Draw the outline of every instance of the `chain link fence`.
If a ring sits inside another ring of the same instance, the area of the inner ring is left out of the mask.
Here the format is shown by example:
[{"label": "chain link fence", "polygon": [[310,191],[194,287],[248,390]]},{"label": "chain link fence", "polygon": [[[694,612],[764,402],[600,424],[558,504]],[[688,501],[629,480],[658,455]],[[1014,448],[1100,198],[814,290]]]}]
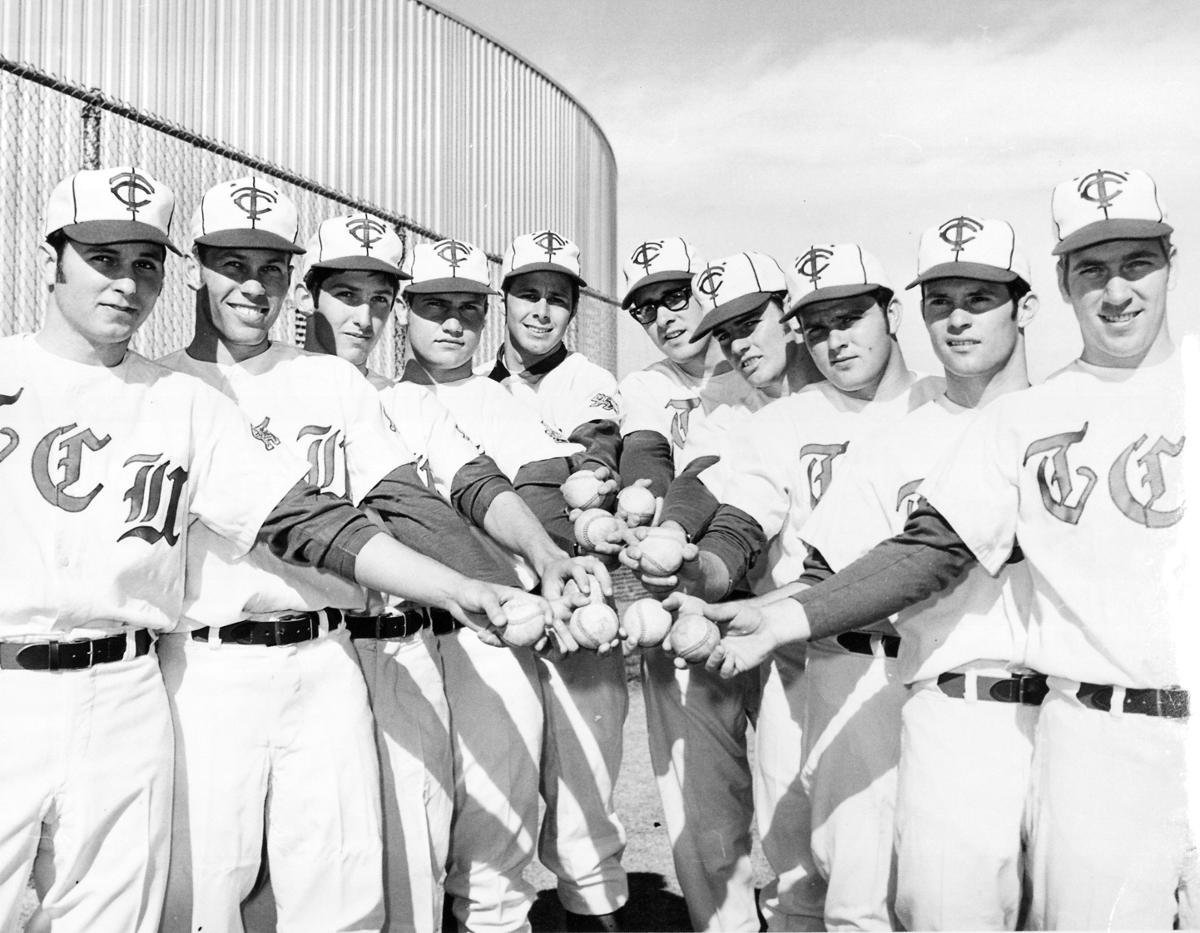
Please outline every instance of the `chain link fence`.
[{"label": "chain link fence", "polygon": [[[171,187],[179,203],[171,234],[179,246],[184,247],[192,209],[208,186],[250,173],[270,176],[298,206],[301,236],[307,238],[323,219],[351,212],[365,212],[395,226],[409,250],[414,244],[444,238],[407,217],[338,191],[114,100],[101,92],[74,85],[32,67],[0,58],[0,175],[7,193],[4,226],[0,236],[0,335],[35,330],[39,325],[47,294],[38,269],[36,245],[41,242],[44,205],[55,183],[80,168],[129,164],[141,166]],[[193,333],[194,295],[186,286],[182,261],[169,262],[164,289],[155,311],[134,338],[134,349],[153,360],[188,344]],[[587,288],[566,336],[566,343],[616,373],[616,301]],[[393,315],[370,360],[371,369],[393,378],[403,366],[404,329],[398,315]],[[476,360],[477,365],[494,358],[503,336],[502,300],[494,298]],[[273,339],[303,344],[304,319],[289,302],[272,332]],[[499,257],[492,255],[493,279],[498,282]]]}]

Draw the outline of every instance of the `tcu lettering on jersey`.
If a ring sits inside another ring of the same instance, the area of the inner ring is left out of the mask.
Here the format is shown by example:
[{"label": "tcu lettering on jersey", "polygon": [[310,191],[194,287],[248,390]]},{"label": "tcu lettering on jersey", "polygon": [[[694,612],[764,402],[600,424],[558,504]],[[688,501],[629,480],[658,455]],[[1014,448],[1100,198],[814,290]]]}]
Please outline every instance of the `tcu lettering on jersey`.
[{"label": "tcu lettering on jersey", "polygon": [[681,451],[685,444],[687,436],[691,411],[701,404],[700,399],[695,397],[680,399],[670,399],[665,406],[675,410],[672,418],[670,430],[670,438],[673,446]]},{"label": "tcu lettering on jersey", "polygon": [[[1132,521],[1148,528],[1168,527],[1178,522],[1183,515],[1183,500],[1178,459],[1184,447],[1185,438],[1173,441],[1161,436],[1152,441],[1144,433],[1123,449],[1107,468],[1107,484],[1110,498],[1118,510]],[[1044,508],[1056,519],[1073,525],[1079,522],[1099,480],[1099,473],[1089,465],[1071,465],[1072,448],[1085,438],[1089,426],[1086,421],[1079,430],[1058,433],[1031,443],[1026,450],[1023,465],[1033,467]]]},{"label": "tcu lettering on jersey", "polygon": [[834,461],[846,452],[849,442],[837,444],[804,444],[799,451],[799,458],[809,486],[810,506],[814,508],[828,489],[832,479]]},{"label": "tcu lettering on jersey", "polygon": [[341,431],[333,429],[329,426],[307,425],[298,432],[297,441],[303,443],[306,438],[311,438],[308,443],[306,453],[309,466],[307,481],[323,491],[332,485],[335,478],[339,459],[337,455],[339,448],[344,448],[345,442],[341,437]]}]

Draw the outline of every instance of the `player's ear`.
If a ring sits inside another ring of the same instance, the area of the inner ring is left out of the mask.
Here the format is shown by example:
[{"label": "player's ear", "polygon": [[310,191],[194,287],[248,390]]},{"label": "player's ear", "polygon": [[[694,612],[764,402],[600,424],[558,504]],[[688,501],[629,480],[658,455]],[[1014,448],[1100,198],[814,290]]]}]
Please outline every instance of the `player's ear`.
[{"label": "player's ear", "polygon": [[302,314],[307,317],[311,316],[315,311],[315,300],[312,293],[302,281],[297,283],[293,286],[292,293],[292,299],[297,310]]},{"label": "player's ear", "polygon": [[902,305],[898,297],[892,297],[887,306],[884,312],[888,325],[888,333],[892,336],[897,336],[902,316]]},{"label": "player's ear", "polygon": [[1059,257],[1056,264],[1056,276],[1059,289],[1060,295],[1064,301],[1070,304],[1071,302],[1067,281],[1067,270],[1068,256],[1064,255]]},{"label": "player's ear", "polygon": [[1035,316],[1040,306],[1039,298],[1033,291],[1029,291],[1016,302],[1015,317],[1018,327],[1023,330]]},{"label": "player's ear", "polygon": [[52,245],[44,241],[39,244],[38,263],[43,283],[49,291],[53,291],[54,287],[58,280],[59,261],[57,252]]},{"label": "player's ear", "polygon": [[195,250],[185,256],[185,282],[187,286],[194,291],[199,291],[202,286],[201,270],[199,258]]},{"label": "player's ear", "polygon": [[1175,245],[1171,244],[1166,249],[1168,265],[1168,290],[1173,290],[1177,280],[1176,272],[1178,264],[1176,260],[1177,253]]}]

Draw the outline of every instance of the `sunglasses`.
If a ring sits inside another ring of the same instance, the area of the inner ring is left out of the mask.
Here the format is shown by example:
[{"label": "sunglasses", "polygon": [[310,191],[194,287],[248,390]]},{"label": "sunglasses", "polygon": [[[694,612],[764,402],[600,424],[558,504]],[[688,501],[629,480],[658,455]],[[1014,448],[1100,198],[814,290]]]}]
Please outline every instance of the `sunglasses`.
[{"label": "sunglasses", "polygon": [[628,309],[631,316],[638,323],[643,326],[653,323],[656,319],[660,308],[664,308],[672,312],[679,312],[686,308],[691,299],[691,292],[690,285],[684,285],[665,294],[660,299],[648,301],[632,306]]}]

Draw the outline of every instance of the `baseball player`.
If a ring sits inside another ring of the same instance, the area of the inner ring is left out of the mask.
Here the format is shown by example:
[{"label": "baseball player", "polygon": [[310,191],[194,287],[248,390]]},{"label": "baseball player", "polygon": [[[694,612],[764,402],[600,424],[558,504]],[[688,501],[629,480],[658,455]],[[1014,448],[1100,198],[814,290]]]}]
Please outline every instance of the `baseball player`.
[{"label": "baseball player", "polygon": [[1040,385],[998,398],[976,417],[922,488],[927,502],[916,507],[902,532],[822,583],[764,608],[723,607],[714,617],[738,616],[711,663],[730,675],[786,641],[825,637],[936,595],[977,561],[992,576],[1001,571],[1019,543],[1034,582],[1025,662],[1049,678],[1037,725],[1026,826],[1031,890],[1030,929],[1171,928],[1195,847],[1188,831],[1184,747],[1190,700],[1177,650],[1191,621],[1173,612],[1179,605],[1162,569],[1172,565],[1182,516],[1183,378],[1166,319],[1167,294],[1174,271],[1175,252],[1154,181],[1139,169],[1096,169],[1058,185],[1052,195],[1060,292],[1075,312],[1084,343],[1081,357]]},{"label": "baseball player", "polygon": [[[995,578],[978,566],[943,594],[900,613],[893,622],[901,637],[896,665],[906,693],[877,693],[872,721],[889,734],[878,743],[899,754],[895,811],[896,913],[904,929],[1016,929],[1021,901],[1023,869],[1021,829],[1029,781],[1033,734],[1046,679],[1024,667],[1030,579],[1023,560],[1006,565]],[[1028,387],[1023,330],[1037,309],[1027,263],[1009,224],[960,214],[924,232],[920,242],[917,278],[909,287],[920,285],[922,314],[936,355],[945,367],[946,393],[854,444],[838,468],[838,478],[800,531],[806,543],[836,570],[900,530],[920,495],[921,481],[956,444],[974,412],[1002,394]],[[901,699],[903,705],[882,716],[883,698]]]},{"label": "baseball player", "polygon": [[[613,806],[613,789],[621,761],[623,725],[628,699],[621,653],[577,652],[562,660],[539,659],[538,668],[546,699],[547,729],[541,788],[548,808],[539,841],[539,859],[559,877],[558,893],[572,929],[615,928],[619,919],[610,916],[627,901],[627,881],[620,863],[625,833]],[[503,385],[522,406],[539,416],[550,435],[582,444],[586,450],[576,465],[595,469],[605,480],[617,466],[620,416],[614,376],[564,345],[563,336],[577,308],[580,289],[584,287],[577,245],[550,229],[516,237],[503,255],[501,286],[506,315],[506,341],[488,376]],[[579,747],[597,750],[598,756],[578,754]],[[605,490],[615,493],[617,482],[610,480]]]},{"label": "baseball player", "polygon": [[[788,316],[797,315],[806,344],[826,380],[763,408],[730,436],[720,460],[700,476],[721,505],[699,544],[699,555],[681,575],[720,598],[749,570],[764,542],[770,542],[765,569],[775,581],[798,577],[805,551],[798,529],[836,477],[840,458],[852,444],[942,391],[941,380],[922,379],[907,369],[895,337],[901,311],[879,262],[855,243],[811,247],[787,267]],[[886,717],[872,717],[870,697],[903,691],[894,678],[895,637],[886,621],[820,651],[800,652],[778,652],[762,672],[755,806],[765,854],[777,877],[764,890],[760,905],[771,929],[799,929],[823,923],[833,926],[887,925],[894,768],[887,765]],[[752,281],[772,283],[768,267],[734,257],[722,264],[716,300],[727,290],[747,291]],[[745,304],[726,300],[714,308],[697,330],[698,334],[743,312]]]},{"label": "baseball player", "polygon": [[21,714],[0,718],[0,784],[6,791],[0,818],[0,928],[13,929],[36,856],[39,903],[30,924],[60,930],[157,930],[166,881],[173,736],[169,708],[158,668],[154,634],[173,628],[179,618],[185,554],[199,529],[222,533],[236,555],[260,540],[294,560],[357,577],[366,584],[403,590],[456,613],[487,611],[501,625],[496,590],[468,581],[375,532],[363,515],[303,482],[304,464],[283,452],[267,452],[233,404],[200,382],[174,374],[128,350],[128,342],[152,310],[161,290],[174,199],[169,189],[142,168],[123,166],[75,173],[55,187],[47,205],[42,269],[50,297],[40,331],[0,340],[5,526],[0,542],[5,570],[3,625],[0,629],[0,700]]},{"label": "baseball player", "polygon": [[[264,832],[279,926],[329,931],[383,925],[379,773],[367,694],[346,622],[372,621],[363,588],[333,576],[295,567],[262,548],[241,556],[200,528],[190,541],[181,631],[164,642],[162,663],[177,734],[174,825],[165,929],[242,929],[239,908],[258,872]],[[477,545],[455,510],[422,483],[411,453],[385,421],[377,393],[348,363],[269,341],[268,333],[286,298],[298,231],[295,205],[263,178],[247,177],[210,187],[193,214],[189,282],[196,291],[196,334],[189,346],[165,358],[162,365],[206,382],[228,396],[245,412],[264,450],[285,449],[308,461],[308,482],[375,511],[390,532],[496,583],[516,583],[515,576]],[[411,596],[402,576],[376,588],[402,597]],[[452,627],[443,613],[432,613],[434,625]]]}]

